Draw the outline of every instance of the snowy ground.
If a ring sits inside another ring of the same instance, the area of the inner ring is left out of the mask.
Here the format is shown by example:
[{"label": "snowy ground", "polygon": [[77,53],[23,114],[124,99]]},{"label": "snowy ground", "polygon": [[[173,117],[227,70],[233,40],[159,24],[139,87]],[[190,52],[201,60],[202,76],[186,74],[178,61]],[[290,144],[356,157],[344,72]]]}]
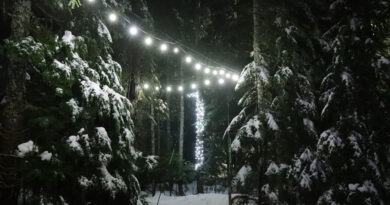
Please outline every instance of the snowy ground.
[{"label": "snowy ground", "polygon": [[[196,195],[180,196],[181,197],[175,196],[166,196],[162,194],[160,200],[159,205],[227,205],[228,203],[228,195],[226,194],[200,194]],[[157,194],[153,197],[148,197],[146,198],[147,202],[151,205],[157,205],[159,194]]]}]

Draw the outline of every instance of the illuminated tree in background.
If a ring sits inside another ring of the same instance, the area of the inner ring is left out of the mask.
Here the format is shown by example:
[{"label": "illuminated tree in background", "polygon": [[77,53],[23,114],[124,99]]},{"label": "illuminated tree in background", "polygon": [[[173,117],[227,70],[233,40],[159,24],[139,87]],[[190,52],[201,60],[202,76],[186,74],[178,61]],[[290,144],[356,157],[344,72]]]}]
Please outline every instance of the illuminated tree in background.
[{"label": "illuminated tree in background", "polygon": [[202,165],[204,161],[203,148],[204,148],[203,143],[203,135],[205,124],[204,117],[205,113],[204,104],[203,100],[201,99],[198,91],[195,92],[188,95],[188,96],[195,99],[196,101],[196,110],[195,108],[196,116],[196,124],[195,122],[196,130],[196,135],[195,156],[196,161],[195,165],[196,170]]}]

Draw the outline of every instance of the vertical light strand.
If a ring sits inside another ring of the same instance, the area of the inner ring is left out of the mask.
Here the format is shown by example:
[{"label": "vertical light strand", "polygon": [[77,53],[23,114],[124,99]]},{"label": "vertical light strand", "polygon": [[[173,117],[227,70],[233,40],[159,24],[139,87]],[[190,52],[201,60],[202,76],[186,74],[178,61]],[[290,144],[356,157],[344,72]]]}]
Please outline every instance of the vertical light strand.
[{"label": "vertical light strand", "polygon": [[205,112],[204,103],[202,99],[200,98],[199,91],[194,92],[188,95],[188,96],[195,99],[196,103],[196,110],[195,108],[196,114],[196,121],[195,125],[196,129],[196,134],[195,155],[195,161],[196,159],[195,166],[195,170],[196,170],[201,166],[203,165],[204,159],[204,153],[203,148],[204,150],[203,139],[203,134],[205,127],[205,119],[204,121]]}]

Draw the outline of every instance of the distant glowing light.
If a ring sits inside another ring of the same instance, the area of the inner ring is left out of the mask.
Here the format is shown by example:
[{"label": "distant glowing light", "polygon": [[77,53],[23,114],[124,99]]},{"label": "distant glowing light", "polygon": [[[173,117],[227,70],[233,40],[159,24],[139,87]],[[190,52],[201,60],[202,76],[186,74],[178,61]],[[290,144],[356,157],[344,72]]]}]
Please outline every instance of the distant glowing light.
[{"label": "distant glowing light", "polygon": [[181,91],[179,92],[183,91],[183,86],[178,86],[178,91]]},{"label": "distant glowing light", "polygon": [[148,37],[146,37],[144,41],[144,43],[148,46],[150,46],[153,42],[152,38]]},{"label": "distant glowing light", "polygon": [[228,79],[232,78],[231,77],[231,74],[229,73],[228,73],[224,76]]},{"label": "distant glowing light", "polygon": [[223,83],[224,85],[224,80],[222,79],[220,79],[219,78],[218,83],[222,85]]},{"label": "distant glowing light", "polygon": [[239,80],[239,76],[235,74],[232,76],[232,78],[234,81],[238,81]]},{"label": "distant glowing light", "polygon": [[192,58],[189,56],[188,55],[185,59],[186,63],[191,63],[192,62]]},{"label": "distant glowing light", "polygon": [[205,80],[204,83],[206,85],[210,85],[210,80]]},{"label": "distant glowing light", "polygon": [[157,86],[155,88],[156,91],[159,91],[160,88]]},{"label": "distant glowing light", "polygon": [[130,35],[132,36],[136,36],[138,33],[138,28],[135,26],[131,26],[129,30]]},{"label": "distant glowing light", "polygon": [[213,70],[213,75],[217,75],[218,73],[218,71],[217,70]]},{"label": "distant glowing light", "polygon": [[111,13],[110,15],[109,13],[109,19],[111,22],[115,22],[117,19],[117,15],[115,13]]},{"label": "distant glowing light", "polygon": [[149,88],[149,84],[145,83],[143,86],[143,88],[147,90]]},{"label": "distant glowing light", "polygon": [[209,68],[205,68],[204,72],[207,74],[211,73],[210,72],[210,69]]},{"label": "distant glowing light", "polygon": [[191,84],[191,89],[196,89],[197,87],[198,86],[194,83]]},{"label": "distant glowing light", "polygon": [[169,47],[165,44],[163,44],[160,46],[160,50],[163,52],[165,52],[168,48]]},{"label": "distant glowing light", "polygon": [[96,1],[94,0],[88,0],[89,3],[94,3]]},{"label": "distant glowing light", "polygon": [[200,62],[199,64],[198,62],[195,66],[196,71],[197,70],[200,70],[201,68]]},{"label": "distant glowing light", "polygon": [[166,88],[167,92],[171,92],[172,90],[173,89],[169,86]]},{"label": "distant glowing light", "polygon": [[225,71],[221,69],[220,71],[219,69],[219,74],[222,75],[226,74],[225,73]]},{"label": "distant glowing light", "polygon": [[205,108],[203,100],[202,100],[198,91],[195,92],[188,95],[188,96],[195,99],[196,103],[196,107],[195,112],[196,110],[196,121],[195,125],[196,131],[195,155],[195,170],[196,170],[200,167],[201,167],[204,162],[204,143],[202,138],[203,138],[205,126],[206,123],[204,117],[205,119]]},{"label": "distant glowing light", "polygon": [[176,46],[173,50],[174,53],[178,53],[179,51],[179,50]]}]

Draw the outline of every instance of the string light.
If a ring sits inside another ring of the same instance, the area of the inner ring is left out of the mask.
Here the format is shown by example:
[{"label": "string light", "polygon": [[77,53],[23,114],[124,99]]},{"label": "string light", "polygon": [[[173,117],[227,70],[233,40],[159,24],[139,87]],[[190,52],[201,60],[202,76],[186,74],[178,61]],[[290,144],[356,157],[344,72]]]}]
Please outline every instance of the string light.
[{"label": "string light", "polygon": [[159,87],[157,85],[155,88],[156,91],[159,91]]},{"label": "string light", "polygon": [[209,68],[205,68],[204,72],[207,74],[210,73],[210,69]]},{"label": "string light", "polygon": [[205,113],[205,108],[203,100],[200,97],[200,95],[198,91],[195,92],[188,95],[188,96],[195,99],[196,105],[195,114],[196,112],[196,120],[195,124],[196,132],[195,155],[195,161],[196,159],[195,166],[195,170],[197,170],[203,164],[204,160],[204,156],[203,135],[205,127],[205,119],[204,121]]},{"label": "string light", "polygon": [[146,88],[146,91],[149,87],[149,86],[146,82],[143,86],[145,90]]},{"label": "string light", "polygon": [[189,56],[188,55],[185,59],[186,63],[188,63],[188,64],[192,62],[192,58]]},{"label": "string light", "polygon": [[146,37],[144,41],[147,46],[150,46],[153,42],[153,41],[150,37]]},{"label": "string light", "polygon": [[173,50],[174,53],[178,53],[179,51],[179,50],[176,46]]},{"label": "string light", "polygon": [[117,15],[115,13],[111,13],[110,15],[109,13],[109,19],[111,22],[115,22],[117,19]]},{"label": "string light", "polygon": [[171,92],[172,90],[173,89],[169,86],[166,88],[167,92]]},{"label": "string light", "polygon": [[138,33],[138,28],[136,26],[132,26],[131,28],[130,26],[129,32],[131,36],[136,36]]},{"label": "string light", "polygon": [[217,70],[213,70],[213,75],[217,75],[218,73],[218,71]]},{"label": "string light", "polygon": [[89,3],[94,3],[96,1],[94,0],[88,0]]},{"label": "string light", "polygon": [[231,77],[231,75],[232,74],[228,73],[225,75],[227,79],[230,79]]},{"label": "string light", "polygon": [[210,86],[210,80],[206,80],[205,79],[204,84],[208,86],[209,84]]},{"label": "string light", "polygon": [[168,48],[169,47],[165,44],[163,44],[160,46],[160,50],[163,52],[165,52]]},{"label": "string light", "polygon": [[198,62],[195,66],[196,71],[197,70],[200,70],[201,68],[201,66]]},{"label": "string light", "polygon": [[232,78],[234,81],[238,81],[239,77],[238,75],[234,74],[232,77]]},{"label": "string light", "polygon": [[224,75],[225,71],[221,69],[220,71],[219,69],[219,73],[220,75]]},{"label": "string light", "polygon": [[197,87],[198,86],[194,83],[191,84],[191,89],[196,89]]},{"label": "string light", "polygon": [[178,86],[178,91],[181,91],[179,92],[183,91],[183,86]]},{"label": "string light", "polygon": [[224,80],[220,78],[218,81],[219,84],[224,84]]}]

